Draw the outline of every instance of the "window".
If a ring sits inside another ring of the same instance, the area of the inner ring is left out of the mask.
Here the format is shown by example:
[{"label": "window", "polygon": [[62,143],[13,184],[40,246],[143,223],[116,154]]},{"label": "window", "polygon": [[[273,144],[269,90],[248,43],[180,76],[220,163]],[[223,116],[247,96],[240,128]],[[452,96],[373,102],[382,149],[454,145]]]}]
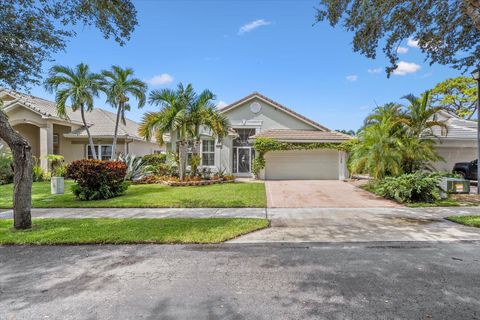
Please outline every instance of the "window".
[{"label": "window", "polygon": [[215,141],[213,140],[202,140],[202,166],[213,166],[215,165],[214,161],[215,155]]},{"label": "window", "polygon": [[251,136],[255,135],[256,131],[254,128],[246,128],[248,129],[242,128],[237,128],[234,130],[238,133],[238,137],[233,141],[234,146],[250,146],[251,144],[248,140]]},{"label": "window", "polygon": [[[112,155],[112,145],[94,145],[94,148],[98,159],[105,160],[110,160]],[[92,149],[91,151],[90,145],[86,145],[87,151],[87,158],[89,159],[93,159]]]}]

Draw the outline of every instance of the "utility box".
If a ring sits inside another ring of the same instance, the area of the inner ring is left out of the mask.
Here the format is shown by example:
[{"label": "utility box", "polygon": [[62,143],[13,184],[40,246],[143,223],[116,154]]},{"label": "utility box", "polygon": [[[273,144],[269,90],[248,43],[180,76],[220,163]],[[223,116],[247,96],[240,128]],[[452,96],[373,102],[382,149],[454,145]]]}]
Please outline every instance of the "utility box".
[{"label": "utility box", "polygon": [[442,190],[448,194],[466,194],[470,193],[470,184],[469,180],[462,179],[458,178],[443,178],[440,183],[440,187]]}]

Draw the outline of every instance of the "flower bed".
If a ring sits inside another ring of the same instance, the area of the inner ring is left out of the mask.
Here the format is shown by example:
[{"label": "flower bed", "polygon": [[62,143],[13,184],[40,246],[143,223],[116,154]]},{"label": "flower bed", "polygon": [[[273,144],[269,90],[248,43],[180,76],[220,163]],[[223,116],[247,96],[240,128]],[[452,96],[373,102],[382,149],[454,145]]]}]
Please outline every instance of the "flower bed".
[{"label": "flower bed", "polygon": [[163,176],[148,176],[136,182],[136,184],[162,184],[170,186],[199,186],[216,184],[229,183],[234,182],[234,176],[227,176],[222,178],[218,177],[207,180],[203,180],[197,177],[189,178],[185,180],[181,180],[175,177]]}]

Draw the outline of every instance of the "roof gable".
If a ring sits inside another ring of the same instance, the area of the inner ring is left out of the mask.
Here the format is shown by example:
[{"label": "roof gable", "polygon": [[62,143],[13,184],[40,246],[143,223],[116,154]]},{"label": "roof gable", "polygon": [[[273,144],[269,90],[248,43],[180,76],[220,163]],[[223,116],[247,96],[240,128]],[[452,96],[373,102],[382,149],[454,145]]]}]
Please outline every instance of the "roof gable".
[{"label": "roof gable", "polygon": [[310,119],[275,101],[257,92],[251,94],[225,107],[219,110],[222,113],[226,113],[239,107],[244,105],[250,101],[256,99],[260,100],[266,104],[271,106],[276,109],[280,110],[286,114],[311,126],[321,131],[331,131],[331,130]]}]

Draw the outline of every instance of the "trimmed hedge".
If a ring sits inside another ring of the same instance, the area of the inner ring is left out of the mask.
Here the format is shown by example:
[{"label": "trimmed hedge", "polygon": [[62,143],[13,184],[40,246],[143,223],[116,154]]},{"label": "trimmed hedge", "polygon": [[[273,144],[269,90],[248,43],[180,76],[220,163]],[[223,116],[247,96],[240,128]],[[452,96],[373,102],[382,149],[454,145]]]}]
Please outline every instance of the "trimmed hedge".
[{"label": "trimmed hedge", "polygon": [[105,161],[99,160],[86,159],[71,162],[67,168],[67,177],[73,179],[77,184],[72,186],[72,191],[77,198],[81,200],[96,200],[113,198],[124,193],[128,187],[128,183],[124,181],[127,171],[127,166],[121,161]]}]

